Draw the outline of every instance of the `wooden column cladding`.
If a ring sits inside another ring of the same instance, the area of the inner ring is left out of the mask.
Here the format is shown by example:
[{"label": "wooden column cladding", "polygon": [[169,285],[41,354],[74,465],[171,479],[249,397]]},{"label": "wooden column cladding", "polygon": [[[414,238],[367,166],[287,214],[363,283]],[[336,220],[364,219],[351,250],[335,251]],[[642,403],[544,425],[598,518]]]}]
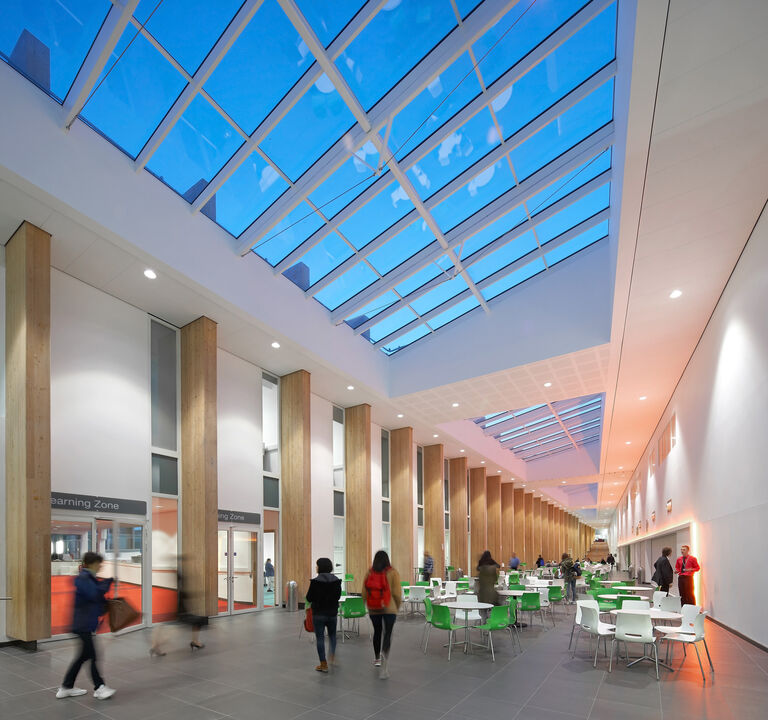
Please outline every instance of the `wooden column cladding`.
[{"label": "wooden column cladding", "polygon": [[486,489],[486,467],[470,469],[470,483],[471,547],[470,568],[473,572],[467,574],[473,574],[482,553],[487,549],[487,512]]},{"label": "wooden column cladding", "polygon": [[414,469],[413,428],[407,427],[390,431],[390,508],[392,564],[397,568],[404,580],[411,577],[412,569],[416,564],[413,557],[414,547],[415,506],[414,501]]},{"label": "wooden column cladding", "polygon": [[465,575],[471,575],[467,564],[468,558],[467,535],[467,478],[468,462],[466,456],[449,460],[450,523],[451,532],[450,537],[450,556],[454,567],[464,570]]},{"label": "wooden column cladding", "polygon": [[217,532],[218,524],[217,441],[217,327],[215,322],[206,317],[201,317],[180,329],[181,397],[181,488],[183,566],[182,571],[185,593],[189,593],[189,613],[211,616],[218,614],[218,564]]},{"label": "wooden column cladding", "polygon": [[491,553],[493,558],[500,564],[504,562],[501,549],[502,544],[501,517],[501,477],[489,475],[486,479],[487,535],[487,548]]},{"label": "wooden column cladding", "polygon": [[556,553],[558,558],[565,551],[564,532],[564,522],[565,512],[560,508],[558,508],[557,515],[557,537],[558,547]]},{"label": "wooden column cladding", "polygon": [[521,562],[527,562],[527,557],[525,547],[525,524],[524,501],[524,490],[516,487],[513,491],[514,505],[514,525],[513,530],[514,552],[516,552]]},{"label": "wooden column cladding", "polygon": [[542,540],[542,553],[545,560],[548,561],[554,559],[551,553],[549,545],[548,509],[548,503],[542,499],[540,508],[541,514]]},{"label": "wooden column cladding", "polygon": [[502,483],[501,488],[502,541],[501,558],[498,562],[508,564],[513,552],[517,552],[515,547],[514,538],[514,487],[513,483]]},{"label": "wooden column cladding", "polygon": [[[303,369],[281,377],[280,387],[281,427],[280,532],[275,534],[280,540],[282,571],[279,576],[284,584],[292,580],[297,581],[299,602],[302,602],[308,588],[309,580],[314,574],[314,565],[311,556],[311,525],[310,458],[311,448],[310,425],[310,373]],[[276,588],[276,605],[281,603],[282,589]]]},{"label": "wooden column cladding", "polygon": [[50,423],[50,234],[24,221],[6,245],[6,336],[5,340],[6,392],[5,442],[7,591],[12,600],[0,604],[6,608],[7,636],[30,642],[50,636],[51,617],[50,566],[51,470]]},{"label": "wooden column cladding", "polygon": [[445,537],[444,502],[444,457],[442,443],[423,447],[423,458],[424,468],[423,473],[424,495],[424,547],[432,556],[434,563],[434,577],[444,577],[445,563],[444,541]]},{"label": "wooden column cladding", "polygon": [[[371,480],[371,409],[369,404],[362,404],[345,409],[345,489],[346,511],[346,560],[347,572],[355,576],[351,588],[352,592],[361,592],[365,575],[372,562],[371,550],[372,544],[371,517],[372,509]],[[403,573],[409,573],[410,569],[399,569]],[[380,511],[376,521],[380,521]]]},{"label": "wooden column cladding", "polygon": [[529,568],[533,568],[538,555],[535,551],[534,540],[533,502],[534,498],[532,493],[526,493],[524,497],[525,529],[526,562]]},{"label": "wooden column cladding", "polygon": [[533,510],[534,528],[533,539],[534,551],[537,558],[540,553],[543,557],[543,537],[541,517],[541,497],[534,497],[533,502]]},{"label": "wooden column cladding", "polygon": [[555,537],[555,512],[556,508],[553,504],[549,503],[547,505],[547,542],[549,557],[550,560],[559,559],[557,553]]}]

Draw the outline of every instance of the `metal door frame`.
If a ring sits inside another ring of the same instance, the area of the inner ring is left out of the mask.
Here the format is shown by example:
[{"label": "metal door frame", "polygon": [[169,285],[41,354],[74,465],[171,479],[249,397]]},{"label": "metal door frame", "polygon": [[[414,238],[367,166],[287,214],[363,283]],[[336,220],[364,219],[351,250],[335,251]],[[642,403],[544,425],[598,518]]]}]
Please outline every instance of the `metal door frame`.
[{"label": "metal door frame", "polygon": [[[227,544],[227,568],[226,572],[227,586],[227,610],[222,613],[217,613],[217,617],[223,617],[250,613],[263,610],[263,540],[261,526],[227,522],[219,522],[217,529],[217,541],[219,531],[226,532]],[[237,531],[255,533],[256,537],[256,590],[256,607],[238,610],[234,609],[233,586],[235,577],[233,573],[233,561],[234,557],[231,551],[233,543],[233,534]],[[219,573],[217,564],[217,579]],[[217,581],[217,595],[218,593],[218,579]]]}]

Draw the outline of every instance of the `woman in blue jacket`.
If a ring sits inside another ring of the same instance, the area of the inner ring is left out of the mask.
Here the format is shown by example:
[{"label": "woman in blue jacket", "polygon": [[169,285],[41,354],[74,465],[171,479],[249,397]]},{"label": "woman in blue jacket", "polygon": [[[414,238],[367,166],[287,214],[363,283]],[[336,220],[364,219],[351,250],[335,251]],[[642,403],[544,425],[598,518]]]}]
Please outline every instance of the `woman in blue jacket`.
[{"label": "woman in blue jacket", "polygon": [[115,690],[106,686],[99,672],[93,635],[98,627],[99,620],[105,609],[105,597],[114,579],[101,579],[97,576],[103,562],[103,557],[95,552],[85,552],[81,570],[75,581],[75,596],[72,632],[77,635],[80,641],[80,651],[68,670],[61,686],[57,691],[56,698],[62,698],[80,696],[88,693],[85,689],[74,687],[75,680],[83,664],[90,660],[95,699],[104,700],[114,695]]}]

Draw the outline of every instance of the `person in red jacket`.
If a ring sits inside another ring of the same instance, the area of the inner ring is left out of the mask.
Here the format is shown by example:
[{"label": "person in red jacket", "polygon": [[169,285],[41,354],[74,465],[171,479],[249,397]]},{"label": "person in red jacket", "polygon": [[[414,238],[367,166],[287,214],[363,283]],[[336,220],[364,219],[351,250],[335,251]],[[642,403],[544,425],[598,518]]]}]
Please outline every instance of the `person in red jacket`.
[{"label": "person in red jacket", "polygon": [[678,577],[678,587],[682,605],[688,604],[692,605],[696,605],[693,577],[695,572],[700,571],[700,566],[696,558],[690,554],[690,549],[688,545],[681,546],[681,556],[677,559],[674,572]]}]

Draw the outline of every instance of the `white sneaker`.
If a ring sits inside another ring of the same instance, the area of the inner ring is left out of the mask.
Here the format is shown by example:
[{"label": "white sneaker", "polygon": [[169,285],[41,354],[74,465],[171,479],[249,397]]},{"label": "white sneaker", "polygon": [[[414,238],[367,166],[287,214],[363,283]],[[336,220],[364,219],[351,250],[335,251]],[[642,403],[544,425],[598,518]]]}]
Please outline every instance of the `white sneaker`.
[{"label": "white sneaker", "polygon": [[116,690],[113,689],[103,684],[99,688],[94,691],[94,698],[100,700],[105,700],[111,697],[115,694]]},{"label": "white sneaker", "polygon": [[390,677],[388,670],[388,656],[382,652],[381,659],[381,663],[379,673],[379,679],[386,679]]},{"label": "white sneaker", "polygon": [[373,665],[377,667],[381,666],[382,662],[380,658],[375,658],[373,664]]},{"label": "white sneaker", "polygon": [[80,696],[87,694],[87,690],[80,688],[75,687],[71,688],[60,687],[55,695],[57,699]]}]

